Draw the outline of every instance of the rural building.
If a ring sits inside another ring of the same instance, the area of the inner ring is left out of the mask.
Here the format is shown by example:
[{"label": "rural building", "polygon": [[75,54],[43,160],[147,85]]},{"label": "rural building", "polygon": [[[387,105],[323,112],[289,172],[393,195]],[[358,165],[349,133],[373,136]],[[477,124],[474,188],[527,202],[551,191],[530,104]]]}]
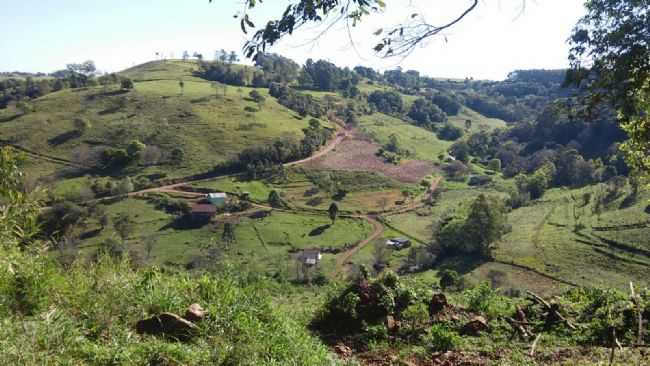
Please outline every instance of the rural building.
[{"label": "rural building", "polygon": [[204,220],[212,218],[217,212],[217,208],[214,204],[200,203],[194,203],[191,208],[191,215],[192,219],[197,220]]},{"label": "rural building", "polygon": [[391,247],[395,249],[400,249],[409,247],[411,245],[411,241],[409,239],[403,238],[390,238],[392,239],[388,239],[385,243],[386,246]]},{"label": "rural building", "polygon": [[226,199],[227,197],[226,193],[223,193],[219,192],[217,193],[208,193],[206,196],[207,200],[213,205],[217,206],[218,207],[224,207],[226,203]]},{"label": "rural building", "polygon": [[301,252],[299,256],[299,261],[303,263],[305,265],[312,266],[316,265],[321,261],[322,257],[322,255],[320,249],[306,249]]}]

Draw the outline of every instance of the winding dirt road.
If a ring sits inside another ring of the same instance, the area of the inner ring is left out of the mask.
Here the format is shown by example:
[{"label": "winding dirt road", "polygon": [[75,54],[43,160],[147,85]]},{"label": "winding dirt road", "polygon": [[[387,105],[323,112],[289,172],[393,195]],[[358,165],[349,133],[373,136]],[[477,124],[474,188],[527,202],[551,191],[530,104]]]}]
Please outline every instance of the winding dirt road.
[{"label": "winding dirt road", "polygon": [[353,217],[360,218],[364,219],[373,225],[373,230],[371,234],[366,238],[353,247],[345,251],[338,254],[336,261],[336,273],[339,274],[343,273],[346,268],[348,267],[350,258],[360,250],[364,247],[369,244],[382,235],[385,229],[384,225],[377,221],[375,217],[368,215],[366,216],[351,216]]}]

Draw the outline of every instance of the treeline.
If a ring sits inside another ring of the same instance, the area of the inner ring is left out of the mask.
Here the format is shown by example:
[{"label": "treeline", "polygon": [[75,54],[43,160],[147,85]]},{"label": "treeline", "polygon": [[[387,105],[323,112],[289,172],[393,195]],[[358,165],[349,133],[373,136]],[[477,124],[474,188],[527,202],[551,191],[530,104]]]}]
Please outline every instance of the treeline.
[{"label": "treeline", "polygon": [[460,111],[461,105],[452,95],[440,93],[429,93],[415,100],[408,110],[399,92],[393,91],[383,91],[377,90],[368,95],[367,100],[371,112],[377,111],[403,119],[423,128],[436,132],[439,138],[446,140],[455,140],[459,138],[463,135],[463,130],[448,123],[448,115],[455,115]]},{"label": "treeline", "polygon": [[[87,61],[77,64],[68,64],[64,70],[60,70],[38,79],[34,79],[31,75],[24,78],[12,78],[0,80],[0,109],[5,108],[11,103],[16,103],[18,108],[23,110],[24,114],[29,110],[23,103],[47,94],[68,88],[77,88],[101,85],[106,86],[113,84],[121,84],[122,87],[127,89],[132,88],[132,82],[126,78],[113,74],[108,74],[97,77],[95,65],[93,61]],[[11,75],[16,75],[20,73],[11,73]]]},{"label": "treeline", "polygon": [[310,95],[298,92],[285,84],[275,83],[276,82],[269,84],[269,94],[273,97],[277,98],[278,102],[288,108],[298,113],[303,117],[308,115],[318,119],[325,114],[325,110],[318,100]]},{"label": "treeline", "polygon": [[311,155],[327,142],[333,133],[333,130],[321,126],[319,121],[315,119],[311,119],[307,128],[303,129],[304,136],[300,141],[290,138],[281,138],[269,144],[251,147],[246,149],[240,153],[232,164],[240,169],[245,170],[250,179],[257,179],[264,176],[276,174],[282,168],[282,164],[302,159]]}]

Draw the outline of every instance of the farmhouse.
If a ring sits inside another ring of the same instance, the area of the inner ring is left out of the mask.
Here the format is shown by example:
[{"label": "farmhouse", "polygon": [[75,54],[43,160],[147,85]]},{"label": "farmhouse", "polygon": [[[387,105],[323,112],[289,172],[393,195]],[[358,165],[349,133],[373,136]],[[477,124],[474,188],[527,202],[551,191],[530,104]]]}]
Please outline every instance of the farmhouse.
[{"label": "farmhouse", "polygon": [[396,249],[400,249],[409,247],[411,245],[411,241],[409,239],[403,238],[390,238],[392,239],[388,239],[385,243],[386,246],[395,248]]},{"label": "farmhouse", "polygon": [[301,252],[298,258],[300,262],[302,262],[304,265],[311,266],[317,265],[321,260],[322,259],[322,255],[320,249],[306,249]]},{"label": "farmhouse", "polygon": [[211,204],[221,208],[225,206],[227,197],[226,193],[216,192],[218,193],[207,193],[206,198]]},{"label": "farmhouse", "polygon": [[191,215],[192,219],[197,220],[204,220],[212,218],[217,212],[217,208],[214,204],[200,203],[194,203],[191,208]]}]

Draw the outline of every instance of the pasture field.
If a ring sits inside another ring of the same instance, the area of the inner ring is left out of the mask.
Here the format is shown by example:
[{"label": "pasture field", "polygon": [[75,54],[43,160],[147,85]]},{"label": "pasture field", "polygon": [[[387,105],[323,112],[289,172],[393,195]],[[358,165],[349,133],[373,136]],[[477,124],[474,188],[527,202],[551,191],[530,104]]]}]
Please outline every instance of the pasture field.
[{"label": "pasture field", "polygon": [[[224,177],[202,182],[191,184],[191,187],[240,194],[248,191],[251,200],[267,204],[269,193],[275,189],[290,208],[326,211],[332,202],[336,202],[341,211],[360,213],[389,210],[399,206],[400,202],[405,200],[403,194],[404,190],[415,194],[419,193],[419,188],[412,185],[405,185],[378,174],[363,172],[319,170],[296,168],[290,168],[286,180],[277,179],[269,180],[246,180],[240,177]],[[345,195],[337,196],[335,186],[345,190]]]},{"label": "pasture field", "polygon": [[[367,236],[373,228],[365,220],[352,218],[338,218],[333,225],[327,215],[304,214],[274,211],[268,215],[258,218],[253,214],[220,215],[209,223],[197,224],[182,221],[177,217],[160,210],[143,198],[129,198],[106,206],[107,214],[112,218],[121,213],[127,213],[133,222],[134,230],[127,240],[126,248],[146,263],[183,268],[191,262],[205,258],[213,247],[221,242],[224,222],[229,222],[235,224],[235,240],[230,247],[220,247],[220,255],[231,262],[248,265],[263,272],[272,274],[290,267],[292,276],[295,265],[290,254],[301,249],[314,248],[342,248],[353,245]],[[96,252],[103,242],[110,238],[120,240],[110,224],[102,230],[98,223],[91,221],[80,234],[80,247],[83,254],[89,256]],[[323,272],[330,275],[334,268],[334,255],[326,254],[322,264]],[[147,240],[154,240],[155,244],[148,254],[146,246]]]},{"label": "pasture field", "polygon": [[[504,262],[511,262],[533,268],[540,272],[582,285],[605,286],[625,288],[630,280],[648,285],[649,279],[647,275],[650,268],[650,218],[644,211],[647,205],[648,193],[641,194],[629,207],[620,209],[629,192],[606,205],[600,214],[596,210],[596,198],[600,185],[575,190],[565,189],[555,189],[548,191],[541,201],[531,206],[515,210],[508,217],[513,230],[497,244],[496,258]],[[630,229],[624,225],[639,224],[638,227]]]}]

